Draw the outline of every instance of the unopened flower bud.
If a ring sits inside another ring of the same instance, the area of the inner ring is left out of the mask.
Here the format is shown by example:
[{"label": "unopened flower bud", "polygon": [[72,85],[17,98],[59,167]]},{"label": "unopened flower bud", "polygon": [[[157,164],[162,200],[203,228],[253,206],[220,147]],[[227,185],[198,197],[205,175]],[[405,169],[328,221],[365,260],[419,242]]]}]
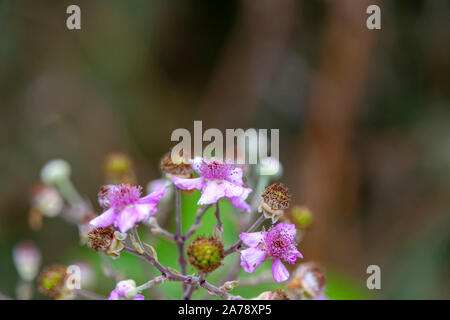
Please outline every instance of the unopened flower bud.
[{"label": "unopened flower bud", "polygon": [[69,179],[71,174],[71,168],[68,162],[64,160],[60,159],[50,160],[47,164],[45,164],[41,171],[41,178],[44,183],[51,184],[56,184],[60,181]]},{"label": "unopened flower bud", "polygon": [[212,237],[208,238],[197,237],[189,246],[187,250],[188,257],[191,264],[200,272],[207,273],[211,272],[220,266],[223,259],[224,255],[223,243],[219,241]]},{"label": "unopened flower bud", "polygon": [[239,281],[238,280],[234,280],[232,281],[228,281],[223,284],[220,288],[222,290],[227,292],[232,290],[237,286],[239,285]]},{"label": "unopened flower bud", "polygon": [[253,299],[254,300],[290,300],[288,296],[283,290],[279,289],[275,290],[262,292],[259,296]]},{"label": "unopened flower bud", "polygon": [[325,289],[326,283],[325,273],[324,272],[320,265],[314,262],[309,262],[307,263],[303,263],[298,266],[294,274],[293,280],[289,282],[287,286],[290,292],[298,299],[313,299],[321,295]]},{"label": "unopened flower bud", "polygon": [[13,258],[15,266],[18,272],[20,277],[25,281],[29,281],[33,280],[36,276],[38,272],[41,261],[41,254],[39,249],[33,242],[29,241],[25,241],[16,245],[13,250]]},{"label": "unopened flower bud", "polygon": [[39,291],[43,294],[52,297],[56,299],[65,299],[71,295],[71,290],[66,286],[66,282],[68,275],[66,271],[66,267],[59,265],[52,265],[45,268],[41,273],[38,278],[39,287]]},{"label": "unopened flower bud", "polygon": [[313,219],[313,215],[312,213],[307,207],[303,206],[294,206],[291,210],[291,216],[296,224],[300,227],[305,228],[311,225]]},{"label": "unopened flower bud", "polygon": [[126,280],[124,280],[117,283],[116,288],[112,291],[108,300],[121,300],[125,299],[136,300],[143,300],[144,298],[138,291],[136,288],[136,284],[134,280],[130,279]]},{"label": "unopened flower bud", "polygon": [[126,239],[126,234],[116,231],[111,227],[100,227],[96,228],[89,232],[88,236],[89,240],[89,244],[92,248],[94,250],[98,252],[103,252],[114,259],[118,258],[120,256],[120,252],[123,250],[124,246],[122,242]]},{"label": "unopened flower bud", "polygon": [[260,175],[271,176],[271,178],[275,179],[279,179],[282,175],[283,170],[281,164],[277,158],[273,157],[266,157],[261,160],[259,167],[259,173]]},{"label": "unopened flower bud", "polygon": [[63,207],[63,199],[59,193],[54,187],[49,185],[39,184],[32,189],[31,193],[31,197],[32,207],[43,215],[47,217],[54,217],[58,215],[61,211]]},{"label": "unopened flower bud", "polygon": [[266,187],[262,195],[262,199],[258,211],[260,212],[262,211],[266,219],[272,219],[272,223],[276,223],[280,217],[284,214],[284,210],[288,209],[291,201],[291,197],[288,191],[287,187],[280,183],[281,184],[273,184]]}]

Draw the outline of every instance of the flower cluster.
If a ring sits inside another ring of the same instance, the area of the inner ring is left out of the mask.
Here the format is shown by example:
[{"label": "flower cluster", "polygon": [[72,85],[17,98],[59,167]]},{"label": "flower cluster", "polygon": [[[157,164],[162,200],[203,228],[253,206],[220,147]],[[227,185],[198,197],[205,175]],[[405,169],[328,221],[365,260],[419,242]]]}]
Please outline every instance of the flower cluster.
[{"label": "flower cluster", "polygon": [[[160,165],[163,175],[147,184],[148,195],[143,195],[143,188],[135,184],[137,180],[130,158],[122,153],[109,156],[105,164],[106,184],[100,187],[97,196],[100,214],[96,215],[94,207],[87,199],[79,194],[70,179],[72,171],[68,163],[62,160],[55,160],[46,165],[41,173],[43,184],[33,195],[32,206],[46,217],[60,216],[77,225],[83,244],[87,244],[91,249],[103,255],[104,259],[119,259],[123,253],[135,255],[153,265],[161,274],[137,286],[135,280],[125,278],[125,273],[119,273],[107,263],[104,267],[105,274],[115,280],[116,285],[105,298],[82,289],[70,290],[66,283],[69,277],[65,266],[55,265],[45,268],[38,278],[40,292],[56,299],[65,299],[75,296],[86,298],[101,298],[111,300],[144,300],[143,292],[151,287],[163,285],[166,280],[181,282],[183,299],[191,299],[196,290],[203,288],[208,293],[227,299],[244,299],[231,293],[246,282],[250,283],[254,275],[238,279],[239,269],[251,274],[266,260],[271,260],[270,281],[281,283],[290,279],[289,267],[303,257],[297,247],[299,239],[296,224],[300,227],[301,237],[312,220],[312,212],[299,206],[289,212],[292,199],[287,187],[280,183],[269,183],[281,176],[281,165],[276,158],[266,159],[257,170],[249,170],[249,166],[239,166],[231,162],[215,158],[202,158],[186,159],[182,153],[175,157],[167,155],[162,158]],[[282,289],[262,292],[253,299],[271,300],[314,299],[322,297],[325,285],[324,273],[317,265],[306,263],[297,268],[293,276]],[[24,280],[32,281],[38,272],[40,263],[40,251],[34,246],[26,243],[19,245],[13,254],[18,271]],[[177,256],[178,268],[163,266],[159,260],[157,248],[152,246],[152,240],[161,235],[173,243],[173,253]],[[222,266],[224,259],[234,253],[236,265],[217,287],[209,282],[207,276]],[[189,229],[183,230],[182,219],[189,218],[182,197],[190,197],[198,189],[197,212]],[[214,216],[217,223],[209,233],[198,230],[211,205],[215,207]],[[233,243],[229,243],[229,236],[224,229],[230,228],[230,220],[239,223],[239,238]],[[245,211],[248,215],[238,215],[232,219],[222,219],[223,201],[231,203],[225,211]],[[142,240],[139,234],[144,228],[154,236]],[[259,172],[272,173],[263,177],[259,175],[250,176]],[[252,220],[256,221],[249,227],[243,227]],[[256,188],[249,188],[247,181]],[[193,192],[181,192],[188,189]],[[168,203],[175,200],[175,205]]]}]

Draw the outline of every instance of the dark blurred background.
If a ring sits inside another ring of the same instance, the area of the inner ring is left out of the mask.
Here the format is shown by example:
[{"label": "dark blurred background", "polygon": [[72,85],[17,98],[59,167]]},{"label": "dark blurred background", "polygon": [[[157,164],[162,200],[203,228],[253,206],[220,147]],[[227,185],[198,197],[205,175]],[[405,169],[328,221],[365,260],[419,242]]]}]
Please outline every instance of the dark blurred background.
[{"label": "dark blurred background", "polygon": [[[72,164],[74,184],[94,202],[98,188],[104,181],[103,163],[107,154],[118,151],[128,153],[135,162],[138,180],[142,184],[159,177],[158,159],[170,148],[170,133],[177,128],[193,129],[193,120],[203,120],[203,128],[280,128],[280,159],[284,166],[283,182],[289,186],[296,204],[309,206],[314,212],[314,224],[301,244],[304,257],[321,262],[330,272],[331,281],[345,293],[349,286],[360,293],[341,297],[404,299],[450,298],[450,40],[450,4],[447,0],[409,1],[324,0],[194,1],[97,0],[71,1],[0,0],[0,292],[13,296],[17,277],[12,261],[11,248],[22,239],[33,239],[42,250],[44,263],[53,263],[67,258],[77,240],[77,230],[61,221],[48,220],[40,232],[31,231],[28,226],[29,188],[39,180],[40,168],[51,158],[64,158]],[[365,286],[367,265],[380,265],[382,273],[382,289],[371,293]],[[81,7],[82,30],[69,31],[66,27],[66,6],[76,3]],[[366,9],[371,3],[381,6],[381,30],[368,30]]]}]

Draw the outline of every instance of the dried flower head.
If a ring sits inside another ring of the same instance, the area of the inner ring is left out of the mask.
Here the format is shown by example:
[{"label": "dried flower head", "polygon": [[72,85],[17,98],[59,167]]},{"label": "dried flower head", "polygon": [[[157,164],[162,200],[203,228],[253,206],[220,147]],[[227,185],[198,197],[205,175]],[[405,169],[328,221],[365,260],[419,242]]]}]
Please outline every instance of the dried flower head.
[{"label": "dried flower head", "polygon": [[290,300],[287,294],[283,290],[279,289],[275,290],[262,292],[258,297],[254,298],[254,300]]},{"label": "dried flower head", "polygon": [[96,228],[89,232],[88,236],[89,238],[89,243],[93,250],[97,251],[98,252],[103,252],[107,250],[110,246],[114,237],[114,229],[111,227],[98,227],[100,228]]},{"label": "dried flower head", "polygon": [[88,236],[89,240],[89,244],[92,248],[94,250],[98,252],[103,252],[107,255],[113,258],[118,258],[124,246],[122,242],[126,237],[126,235],[114,230],[112,227],[101,227],[93,229],[89,232]]},{"label": "dried flower head", "polygon": [[39,291],[43,294],[52,297],[56,299],[64,299],[70,292],[66,285],[66,281],[68,277],[65,266],[59,265],[52,265],[45,268],[41,273],[38,278],[39,287]]},{"label": "dried flower head", "polygon": [[181,156],[174,158],[170,155],[166,155],[161,162],[161,169],[170,177],[191,178],[193,170],[189,161],[189,159],[186,159]]},{"label": "dried flower head", "polygon": [[266,187],[262,195],[262,198],[259,209],[260,213],[262,211],[266,219],[272,219],[272,223],[274,223],[283,215],[284,211],[289,208],[291,200],[291,196],[288,191],[288,188],[281,183],[277,184],[276,183]]},{"label": "dried flower head", "polygon": [[299,265],[294,274],[293,280],[288,283],[287,287],[294,297],[298,299],[314,299],[322,294],[326,286],[326,281],[325,274],[321,266],[314,262],[307,262]]},{"label": "dried flower head", "polygon": [[197,237],[189,246],[187,250],[187,254],[190,262],[198,271],[202,272],[207,273],[211,272],[220,266],[223,259],[224,255],[223,243],[217,240],[212,237],[208,238],[201,237]]}]

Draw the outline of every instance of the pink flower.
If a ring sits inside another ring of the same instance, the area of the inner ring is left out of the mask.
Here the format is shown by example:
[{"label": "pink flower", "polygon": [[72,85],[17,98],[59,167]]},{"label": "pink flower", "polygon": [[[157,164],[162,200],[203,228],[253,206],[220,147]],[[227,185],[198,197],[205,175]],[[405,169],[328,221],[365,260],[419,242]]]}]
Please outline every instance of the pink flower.
[{"label": "pink flower", "polygon": [[136,290],[136,285],[134,280],[124,280],[119,282],[118,282],[115,289],[110,293],[110,298],[109,296],[108,300],[120,300],[125,299],[140,300],[144,300],[144,296],[140,294],[137,294]]},{"label": "pink flower", "polygon": [[289,278],[289,273],[282,261],[294,264],[298,257],[303,258],[302,254],[298,251],[294,240],[296,233],[295,224],[290,224],[280,223],[275,226],[270,227],[269,231],[265,231],[250,233],[241,233],[239,237],[249,248],[245,249],[241,251],[241,265],[245,271],[251,274],[268,257],[273,260],[272,267],[273,278],[277,282],[283,282]]},{"label": "pink flower", "polygon": [[157,204],[162,198],[165,192],[165,188],[161,188],[140,199],[142,187],[131,186],[127,184],[105,186],[99,198],[99,201],[106,211],[99,216],[90,221],[90,224],[96,227],[107,227],[113,224],[120,229],[120,231],[124,233],[130,229],[137,223],[148,219],[150,215],[156,214],[157,210]]},{"label": "pink flower", "polygon": [[233,206],[238,209],[249,212],[251,207],[244,201],[253,190],[244,186],[243,175],[242,169],[230,163],[227,163],[217,159],[205,159],[197,157],[191,161],[191,166],[201,177],[191,179],[175,177],[172,178],[173,183],[179,188],[185,190],[190,190],[194,189],[201,190],[201,196],[197,205],[206,205],[215,203],[221,198],[229,198]]}]

